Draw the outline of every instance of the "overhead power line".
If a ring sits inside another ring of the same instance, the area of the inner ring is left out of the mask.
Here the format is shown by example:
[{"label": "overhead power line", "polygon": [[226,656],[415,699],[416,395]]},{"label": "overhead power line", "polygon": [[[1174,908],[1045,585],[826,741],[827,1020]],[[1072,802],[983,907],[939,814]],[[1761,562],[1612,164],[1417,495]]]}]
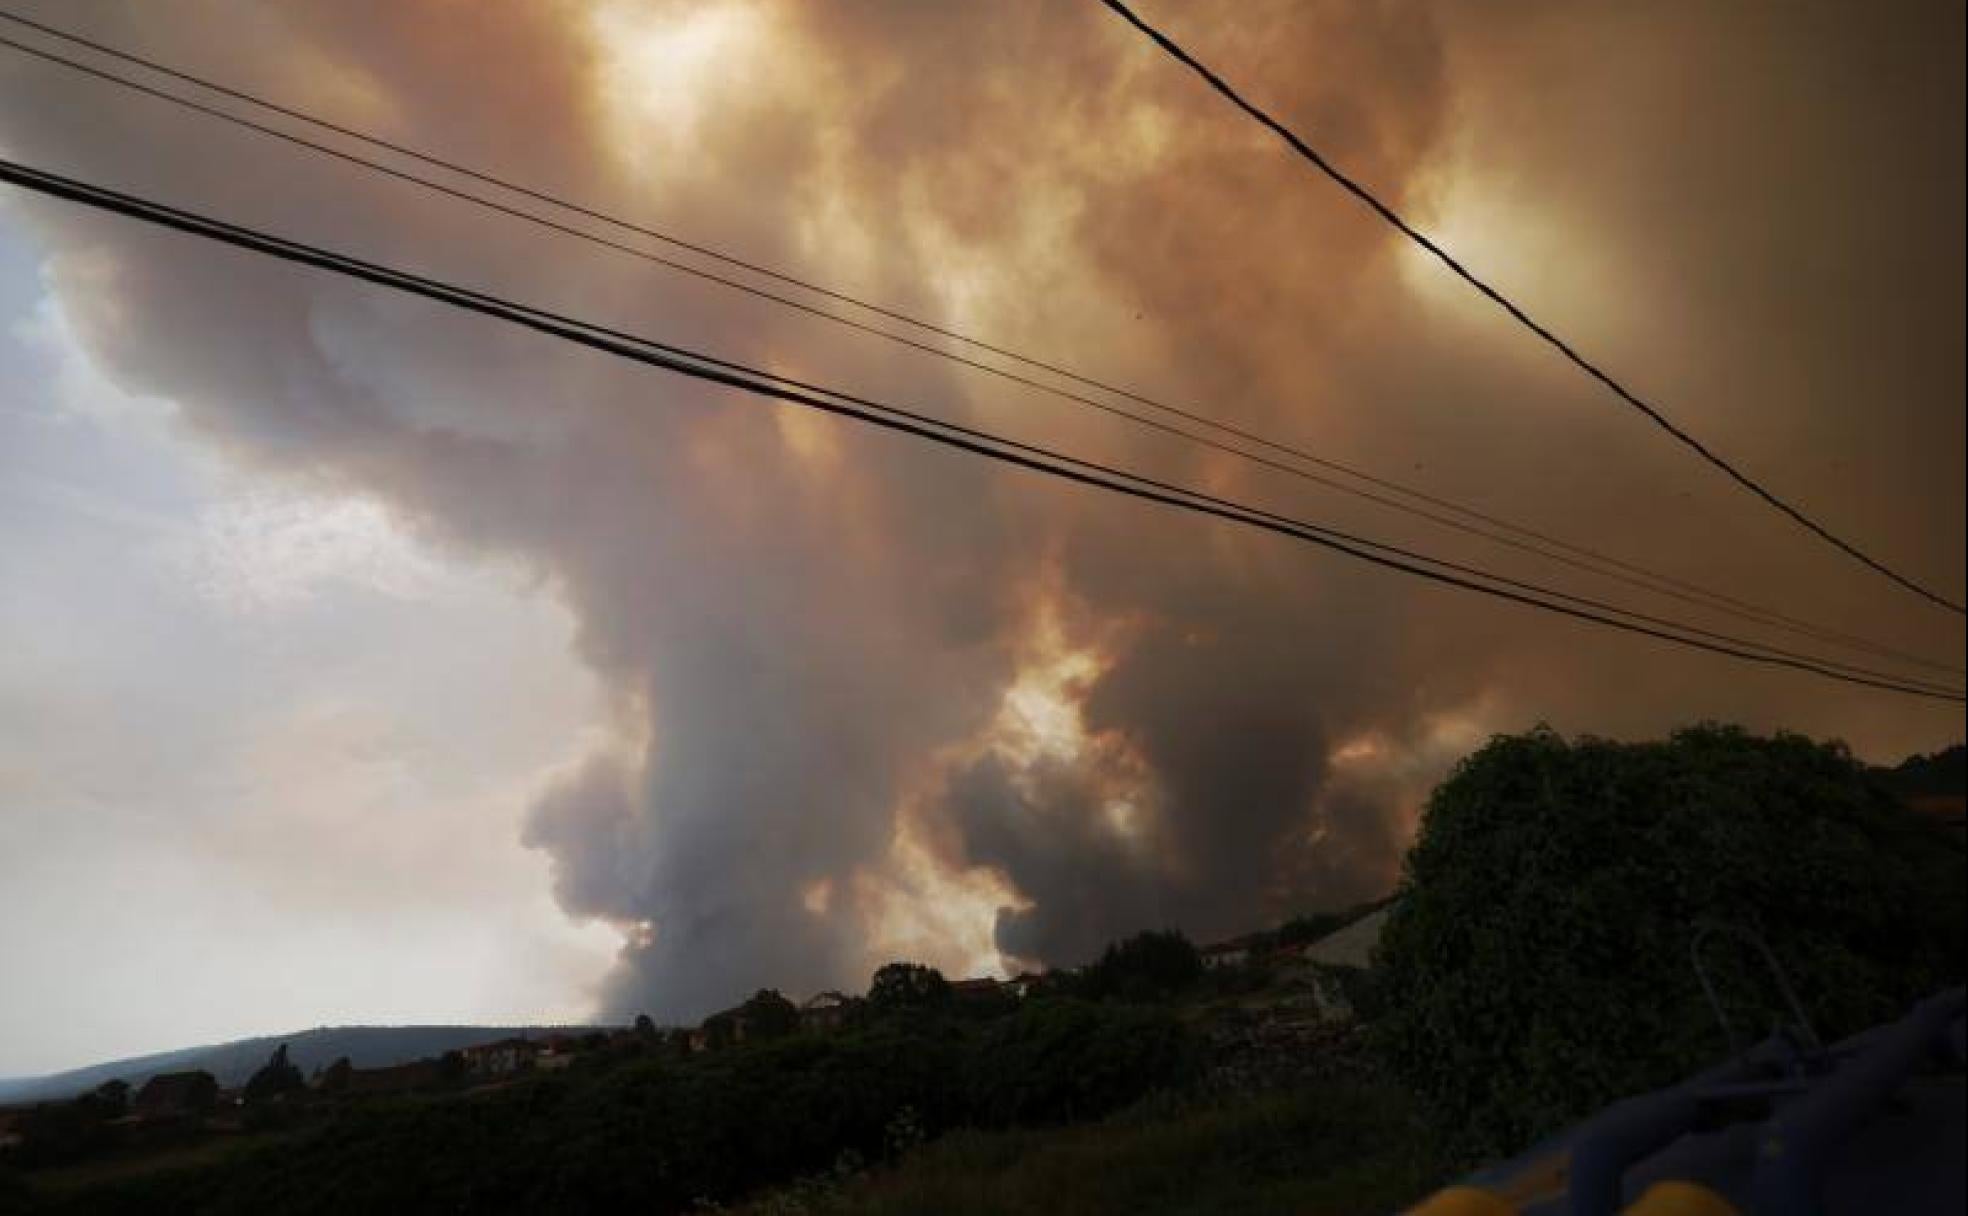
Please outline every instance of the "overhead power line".
[{"label": "overhead power line", "polygon": [[1174,59],[1188,67],[1237,108],[1285,141],[1293,150],[1382,219],[1598,383],[1762,501],[1854,559],[1915,594],[1956,613],[1968,613],[1968,608],[1884,564],[1759,483],[1579,352],[1574,347],[1476,274],[1282,123],[1244,97],[1225,80],[1119,0],[1101,0],[1108,7]]},{"label": "overhead power line", "polygon": [[1411,560],[1386,546],[1045,449],[843,394],[806,386],[737,363],[607,329],[559,314],[344,255],[6,160],[0,158],[0,179],[41,193],[291,262],[326,270],[479,313],[596,350],[691,377],[856,420],[1039,473],[1283,535],[1431,581],[1627,632],[1742,660],[1800,670],[1836,680],[1949,702],[1968,702],[1964,692],[1781,653],[1748,641],[1715,642],[1557,602],[1501,585],[1490,575],[1467,576],[1434,559]]},{"label": "overhead power line", "polygon": [[1627,585],[1763,626],[1953,675],[1963,669],[1850,633],[1822,626],[1595,551],[1207,417],[811,282],[324,119],[74,34],[0,10],[2,19],[384,150],[771,278],[1065,378],[1465,517],[1458,519],[1386,497],[1078,394],[743,283],[334,148],[11,39],[0,38],[0,45],[179,106],[451,197],[909,347],[1007,380],[1379,505]]}]

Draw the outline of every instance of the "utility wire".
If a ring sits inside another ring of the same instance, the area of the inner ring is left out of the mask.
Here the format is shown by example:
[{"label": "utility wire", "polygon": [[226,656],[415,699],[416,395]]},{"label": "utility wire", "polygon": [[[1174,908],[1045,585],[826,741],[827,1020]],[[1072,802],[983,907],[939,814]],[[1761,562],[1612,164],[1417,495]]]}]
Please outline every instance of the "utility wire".
[{"label": "utility wire", "polygon": [[1956,613],[1968,613],[1968,608],[1901,574],[1839,536],[1747,475],[1590,360],[1463,264],[1283,124],[1239,94],[1232,86],[1119,0],[1101,0],[1108,7],[1173,58],[1188,67],[1237,108],[1285,141],[1291,148],[1364,205],[1597,382],[1748,491],[1828,543],[1909,591]]},{"label": "utility wire", "polygon": [[[401,270],[389,270],[396,279],[507,312],[522,312],[566,324],[617,342],[628,343],[805,392],[821,394],[854,405],[1061,463],[1263,518],[1384,553],[1533,594],[1705,638],[1752,647],[1780,657],[1822,664],[1861,676],[1888,677],[1883,673],[1744,639],[1607,602],[1516,579],[1388,543],[1365,538],[1146,476],[859,396],[599,324],[563,316]],[[383,268],[330,252],[329,256],[363,270],[380,272]],[[1908,679],[1909,683],[1942,693],[1953,690],[1927,681]]]},{"label": "utility wire", "polygon": [[1505,535],[1339,482],[927,344],[733,280],[321,144],[2,36],[0,45],[194,111],[504,214],[943,358],[1061,398],[1437,524],[1680,601],[1817,640],[1951,674],[1963,674],[1963,669],[1856,635],[1821,626],[1629,563],[1212,419],[854,297],[324,119],[1,10],[0,18],[311,125],[816,293],[1125,398],[1212,429],[1517,534]]},{"label": "utility wire", "polygon": [[1048,450],[942,422],[892,406],[868,408],[830,390],[810,391],[743,365],[645,339],[625,336],[558,314],[409,273],[1,159],[0,179],[38,192],[292,262],[326,270],[442,302],[607,353],[695,378],[845,417],[1058,478],[1277,533],[1425,579],[1620,630],[1739,659],[1804,671],[1840,681],[1952,702],[1968,702],[1963,692],[1773,652],[1752,642],[1717,643],[1574,607],[1386,554],[1391,547],[1292,520]]}]

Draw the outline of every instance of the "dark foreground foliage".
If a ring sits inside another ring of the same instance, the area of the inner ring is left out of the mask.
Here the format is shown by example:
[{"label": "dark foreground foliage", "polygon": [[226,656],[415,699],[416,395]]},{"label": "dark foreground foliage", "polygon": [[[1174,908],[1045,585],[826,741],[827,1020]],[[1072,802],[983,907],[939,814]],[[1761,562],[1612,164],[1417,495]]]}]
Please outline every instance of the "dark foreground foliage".
[{"label": "dark foreground foliage", "polygon": [[1194,987],[1203,978],[1204,967],[1196,949],[1183,934],[1175,931],[1146,931],[1109,945],[1098,960],[1086,968],[1079,978],[1081,994],[1097,999],[1155,1000],[1172,998]]},{"label": "dark foreground foliage", "polygon": [[1896,793],[1905,796],[1960,795],[1968,786],[1968,746],[1957,744],[1946,749],[1927,755],[1912,756],[1894,768],[1875,771],[1883,784]]},{"label": "dark foreground foliage", "polygon": [[[385,1097],[344,1061],[305,1091],[278,1051],[241,1109],[126,1120],[127,1086],[43,1106],[16,1125],[26,1139],[0,1160],[0,1212],[694,1212],[747,1201],[757,1213],[1171,1212],[1387,1211],[1439,1181],[1446,1164],[1511,1151],[1620,1097],[1683,1077],[1729,1051],[1689,966],[1690,941],[1704,923],[1743,927],[1768,940],[1827,1040],[1888,1018],[1964,974],[1968,910],[1961,840],[1900,806],[1909,777],[1861,769],[1841,747],[1704,726],[1649,745],[1563,739],[1547,731],[1496,741],[1464,762],[1433,797],[1372,971],[1311,965],[1290,953],[1381,905],[1310,915],[1241,939],[1247,962],[1208,969],[1180,933],[1150,931],[1116,943],[1087,968],[1044,975],[1022,1000],[903,962],[881,968],[867,998],[802,1031],[800,1010],[769,989],[691,1034],[639,1019],[633,1031],[584,1039],[570,1069],[477,1089],[456,1052],[433,1064],[413,1096]],[[1744,1037],[1761,1037],[1776,1012],[1759,958],[1720,937],[1711,964]],[[1322,1032],[1319,1009],[1337,999],[1369,1025],[1337,1039]],[[1960,751],[1918,761],[1922,790],[1959,768]]]},{"label": "dark foreground foliage", "polygon": [[233,1213],[681,1211],[701,1200],[725,1200],[764,1184],[890,1156],[900,1136],[910,1143],[953,1126],[1034,1126],[1105,1115],[1155,1091],[1181,1085],[1196,1064],[1195,1048],[1171,1012],[1041,999],[989,1024],[936,1016],[895,1016],[827,1037],[800,1035],[693,1057],[657,1056],[517,1083],[493,1092],[359,1105],[281,1144],[213,1165],[80,1190],[46,1209],[60,1212]]},{"label": "dark foreground foliage", "polygon": [[1413,1108],[1398,1090],[1381,1083],[1354,1081],[1244,1097],[1153,1099],[1103,1120],[1060,1130],[959,1131],[906,1156],[897,1166],[852,1179],[818,1179],[764,1198],[743,1209],[745,1216],[998,1216],[1003,1213],[1044,1213],[1050,1216],[1345,1216],[1392,1211],[1443,1181],[1442,1167],[1422,1150]]},{"label": "dark foreground foliage", "polygon": [[[1569,742],[1549,732],[1498,740],[1463,762],[1432,799],[1407,863],[1402,898],[1381,939],[1378,1039],[1391,1066],[1424,1100],[1455,1148],[1467,1156],[1509,1152],[1624,1095],[1665,1085],[1723,1057],[1730,1047],[1700,991],[1690,959],[1691,938],[1704,922],[1741,926],[1761,934],[1786,969],[1819,1033],[1831,1040],[1900,1014],[1918,998],[1961,978],[1964,970],[1964,867],[1959,843],[1907,811],[1842,748],[1795,737],[1757,738],[1735,729],[1702,726],[1659,743]],[[1710,953],[1725,999],[1749,1038],[1769,1032],[1776,1009],[1755,954],[1722,942]]]}]

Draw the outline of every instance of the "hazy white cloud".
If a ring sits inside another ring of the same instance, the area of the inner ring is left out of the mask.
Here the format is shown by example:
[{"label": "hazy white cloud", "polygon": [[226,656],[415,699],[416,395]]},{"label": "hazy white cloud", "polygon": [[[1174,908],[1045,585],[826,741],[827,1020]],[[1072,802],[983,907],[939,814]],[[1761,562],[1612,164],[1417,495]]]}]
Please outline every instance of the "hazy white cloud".
[{"label": "hazy white cloud", "polygon": [[52,299],[37,293],[37,265],[0,233],[0,300],[24,284],[22,311],[0,336],[0,636],[0,868],[1,1074],[41,1071],[117,1054],[335,1021],[574,1021],[589,1014],[620,937],[609,927],[573,923],[549,898],[547,859],[520,844],[520,824],[533,794],[606,728],[591,681],[568,656],[572,624],[547,587],[498,561],[463,561],[424,546],[376,503],[230,470],[180,430],[172,404],[121,391],[93,367]]},{"label": "hazy white cloud", "polygon": [[356,587],[405,602],[429,600],[441,581],[441,569],[394,526],[386,509],[371,499],[328,500],[278,491],[270,491],[217,503],[200,511],[189,532],[174,539],[163,553],[201,595],[229,612],[250,613],[290,606],[316,597],[327,586]]}]

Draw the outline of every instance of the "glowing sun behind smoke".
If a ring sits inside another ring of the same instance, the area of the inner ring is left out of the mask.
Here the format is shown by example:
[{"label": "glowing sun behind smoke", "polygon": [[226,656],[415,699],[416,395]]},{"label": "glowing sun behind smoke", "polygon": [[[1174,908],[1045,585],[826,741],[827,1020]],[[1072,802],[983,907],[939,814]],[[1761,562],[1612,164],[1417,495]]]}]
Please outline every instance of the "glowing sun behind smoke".
[{"label": "glowing sun behind smoke", "polygon": [[601,56],[600,91],[613,151],[638,173],[658,169],[662,157],[687,147],[720,95],[720,83],[741,76],[732,66],[762,46],[766,32],[763,16],[751,4],[730,4],[655,12],[641,5],[609,4],[595,11],[592,21],[593,44]]}]

